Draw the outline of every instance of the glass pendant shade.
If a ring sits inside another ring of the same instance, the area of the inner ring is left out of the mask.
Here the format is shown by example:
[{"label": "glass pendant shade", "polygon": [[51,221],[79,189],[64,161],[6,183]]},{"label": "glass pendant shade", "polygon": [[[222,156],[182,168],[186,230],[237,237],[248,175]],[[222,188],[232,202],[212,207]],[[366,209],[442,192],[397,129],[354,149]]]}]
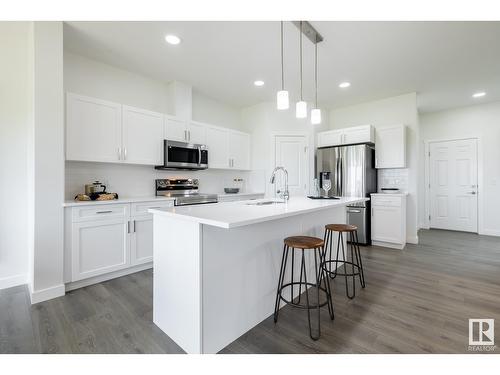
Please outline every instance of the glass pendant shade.
[{"label": "glass pendant shade", "polygon": [[317,108],[311,110],[311,124],[316,125],[321,123],[321,110]]},{"label": "glass pendant shade", "polygon": [[277,92],[277,109],[280,110],[285,110],[289,108],[289,95],[288,91],[284,90],[282,90]]},{"label": "glass pendant shade", "polygon": [[296,118],[306,118],[307,116],[307,103],[304,101],[300,101],[296,103]]}]

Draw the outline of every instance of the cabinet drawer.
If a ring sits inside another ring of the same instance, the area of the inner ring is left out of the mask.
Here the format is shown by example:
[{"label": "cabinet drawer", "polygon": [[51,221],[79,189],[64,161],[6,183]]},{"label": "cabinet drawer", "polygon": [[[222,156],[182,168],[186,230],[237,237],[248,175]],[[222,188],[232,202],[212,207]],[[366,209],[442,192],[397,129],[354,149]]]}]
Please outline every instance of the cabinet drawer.
[{"label": "cabinet drawer", "polygon": [[402,203],[402,198],[400,197],[395,197],[387,196],[389,197],[376,196],[372,196],[371,198],[372,206],[393,207],[401,207]]},{"label": "cabinet drawer", "polygon": [[72,221],[74,222],[89,221],[105,219],[111,219],[128,217],[128,209],[129,205],[125,204],[102,204],[94,206],[74,207],[72,210]]},{"label": "cabinet drawer", "polygon": [[173,201],[149,201],[151,202],[147,202],[133,203],[131,205],[131,216],[144,215],[149,215],[148,210],[150,209],[159,208],[172,207],[173,205]]}]

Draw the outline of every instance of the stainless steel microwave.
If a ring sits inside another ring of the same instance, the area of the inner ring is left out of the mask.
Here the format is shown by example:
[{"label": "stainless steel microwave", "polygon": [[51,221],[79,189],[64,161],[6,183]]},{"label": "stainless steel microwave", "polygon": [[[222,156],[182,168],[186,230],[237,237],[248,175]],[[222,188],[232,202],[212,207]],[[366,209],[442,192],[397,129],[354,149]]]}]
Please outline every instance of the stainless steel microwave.
[{"label": "stainless steel microwave", "polygon": [[193,144],[168,140],[164,140],[164,165],[154,167],[157,169],[165,169],[169,170],[173,169],[196,170],[208,169],[208,151],[206,146],[201,144]]}]

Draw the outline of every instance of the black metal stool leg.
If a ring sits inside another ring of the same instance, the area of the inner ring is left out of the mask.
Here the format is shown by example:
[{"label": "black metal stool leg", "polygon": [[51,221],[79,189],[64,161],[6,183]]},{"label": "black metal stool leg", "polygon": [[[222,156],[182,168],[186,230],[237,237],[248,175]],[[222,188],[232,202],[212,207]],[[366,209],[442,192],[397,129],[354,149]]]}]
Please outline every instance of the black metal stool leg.
[{"label": "black metal stool leg", "polygon": [[279,308],[281,299],[281,291],[283,284],[286,266],[286,263],[288,255],[288,246],[284,245],[283,253],[282,258],[278,283],[277,293],[275,305],[274,316],[274,322],[276,323],[278,319]]},{"label": "black metal stool leg", "polygon": [[[349,299],[353,299],[355,296],[355,281],[353,277],[353,291],[352,296],[349,292],[349,277],[347,273],[347,265],[345,262],[348,262],[348,258],[346,257],[346,253],[343,238],[342,232],[339,232],[339,245],[341,245],[343,261],[344,261],[344,272],[343,271],[345,282],[346,294]],[[337,261],[338,261],[338,256],[336,257]],[[352,252],[352,247],[351,250]]]},{"label": "black metal stool leg", "polygon": [[[337,248],[335,262],[334,271],[334,275],[333,277],[329,276],[334,280],[337,275],[337,268],[338,264],[339,252],[341,244],[342,244],[342,252],[344,252],[343,241],[342,234],[343,233],[339,232],[337,240]],[[333,262],[330,262],[330,263],[331,264]],[[331,258],[329,259],[331,260]],[[345,257],[344,258],[345,260]]]},{"label": "black metal stool leg", "polygon": [[319,248],[320,262],[320,273],[318,276],[320,281],[319,285],[321,285],[321,281],[323,281],[325,285],[327,300],[328,309],[331,320],[334,320],[334,312],[332,296],[330,284],[329,279],[326,274],[327,271],[325,270],[326,266],[325,259],[326,261],[326,252],[324,248],[323,249]]},{"label": "black metal stool leg", "polygon": [[308,317],[308,322],[310,335],[311,339],[316,340],[319,338],[319,334],[318,336],[313,336],[312,332],[311,317],[311,311],[309,300],[307,285],[307,273],[305,265],[305,258],[304,249],[302,249],[302,263],[301,265],[303,270],[304,280],[306,287],[305,291],[306,299],[306,306]]},{"label": "black metal stool leg", "polygon": [[358,262],[360,277],[360,281],[362,288],[365,288],[366,284],[365,282],[364,271],[363,267],[362,262],[361,254],[359,246],[357,231],[354,232],[357,252]]}]

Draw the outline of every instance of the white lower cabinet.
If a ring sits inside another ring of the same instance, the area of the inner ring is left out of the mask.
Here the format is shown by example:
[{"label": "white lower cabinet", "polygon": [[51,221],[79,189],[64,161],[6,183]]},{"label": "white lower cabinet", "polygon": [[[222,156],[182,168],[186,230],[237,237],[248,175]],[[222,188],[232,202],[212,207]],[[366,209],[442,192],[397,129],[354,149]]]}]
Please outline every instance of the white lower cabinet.
[{"label": "white lower cabinet", "polygon": [[371,236],[373,245],[403,249],[406,243],[406,195],[402,194],[371,194]]},{"label": "white lower cabinet", "polygon": [[153,216],[146,211],[151,208],[169,207],[173,205],[173,201],[163,201],[159,202],[142,202],[138,203],[87,205],[79,207],[67,207],[66,212],[65,249],[65,283],[72,283],[95,278],[95,282],[102,281],[103,276],[109,275],[106,279],[137,271],[138,266],[150,266],[153,259]]},{"label": "white lower cabinet", "polygon": [[87,278],[122,269],[128,267],[130,263],[128,240],[128,223],[125,217],[121,219],[115,219],[95,221],[77,222],[72,225],[72,281],[76,281]]}]

